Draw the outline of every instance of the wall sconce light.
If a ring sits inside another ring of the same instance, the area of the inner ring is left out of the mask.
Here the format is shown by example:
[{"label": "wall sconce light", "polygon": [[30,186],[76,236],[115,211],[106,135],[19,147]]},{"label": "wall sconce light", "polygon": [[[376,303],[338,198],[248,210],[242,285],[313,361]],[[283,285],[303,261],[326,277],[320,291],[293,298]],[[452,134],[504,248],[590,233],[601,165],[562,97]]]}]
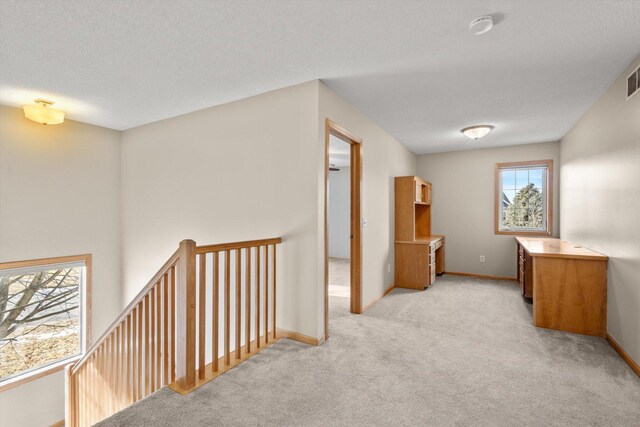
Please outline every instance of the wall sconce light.
[{"label": "wall sconce light", "polygon": [[65,114],[64,112],[50,108],[50,106],[54,104],[54,102],[42,99],[37,99],[34,101],[36,105],[23,106],[25,117],[31,120],[44,125],[54,125],[64,123]]}]

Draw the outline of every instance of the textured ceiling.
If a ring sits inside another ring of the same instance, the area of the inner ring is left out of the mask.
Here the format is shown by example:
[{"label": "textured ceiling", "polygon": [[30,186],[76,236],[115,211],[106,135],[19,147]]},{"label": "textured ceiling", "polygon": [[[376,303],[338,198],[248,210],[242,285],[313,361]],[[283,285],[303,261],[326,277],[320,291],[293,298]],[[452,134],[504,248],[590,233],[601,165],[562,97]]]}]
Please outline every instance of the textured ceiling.
[{"label": "textured ceiling", "polygon": [[[640,52],[640,1],[567,0],[559,1],[297,1],[54,1],[0,1],[0,104],[20,106],[38,97],[53,98],[69,118],[116,129],[125,129],[314,79],[321,79],[416,153],[423,153],[556,140],[562,137],[604,90]],[[498,23],[490,33],[475,37],[466,30],[470,21],[482,14],[492,14]],[[476,123],[492,123],[497,129],[479,142],[468,141],[458,130]]]}]

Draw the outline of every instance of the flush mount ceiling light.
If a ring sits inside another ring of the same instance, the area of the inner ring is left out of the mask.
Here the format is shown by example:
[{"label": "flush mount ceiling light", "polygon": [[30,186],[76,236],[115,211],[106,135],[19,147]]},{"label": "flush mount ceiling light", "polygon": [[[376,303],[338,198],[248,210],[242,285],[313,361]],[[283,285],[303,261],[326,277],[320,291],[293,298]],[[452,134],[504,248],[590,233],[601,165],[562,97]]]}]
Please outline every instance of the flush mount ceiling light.
[{"label": "flush mount ceiling light", "polygon": [[31,120],[44,125],[56,125],[64,122],[65,113],[61,111],[49,107],[55,103],[44,99],[37,99],[34,101],[36,105],[31,105],[23,106],[25,117]]},{"label": "flush mount ceiling light", "polygon": [[494,126],[488,125],[476,125],[474,126],[467,127],[461,130],[463,134],[471,139],[477,140],[487,135],[490,131],[494,129]]},{"label": "flush mount ceiling light", "polygon": [[486,16],[482,16],[475,19],[470,23],[469,30],[472,33],[476,35],[480,35],[485,33],[491,30],[493,26],[493,18],[487,14]]}]

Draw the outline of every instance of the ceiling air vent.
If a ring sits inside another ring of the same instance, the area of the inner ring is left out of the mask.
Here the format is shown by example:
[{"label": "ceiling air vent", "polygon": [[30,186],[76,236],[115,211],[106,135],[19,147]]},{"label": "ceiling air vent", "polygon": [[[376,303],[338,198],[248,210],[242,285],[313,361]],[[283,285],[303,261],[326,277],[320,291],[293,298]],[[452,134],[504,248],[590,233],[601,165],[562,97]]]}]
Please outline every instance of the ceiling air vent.
[{"label": "ceiling air vent", "polygon": [[628,76],[627,81],[627,100],[631,98],[635,93],[640,92],[640,67],[635,70]]}]

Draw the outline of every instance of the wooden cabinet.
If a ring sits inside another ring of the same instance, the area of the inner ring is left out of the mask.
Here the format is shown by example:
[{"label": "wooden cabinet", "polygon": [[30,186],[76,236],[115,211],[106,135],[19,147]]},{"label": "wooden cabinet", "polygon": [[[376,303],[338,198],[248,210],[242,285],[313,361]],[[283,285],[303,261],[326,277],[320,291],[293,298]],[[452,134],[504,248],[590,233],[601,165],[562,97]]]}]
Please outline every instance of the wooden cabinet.
[{"label": "wooden cabinet", "polygon": [[431,184],[417,177],[412,176],[395,178],[395,240],[412,242],[418,239],[425,239],[431,235]]},{"label": "wooden cabinet", "polygon": [[524,297],[533,298],[533,325],[540,327],[602,337],[606,335],[607,284],[606,279],[608,257],[575,244],[558,239],[550,238],[516,237],[518,265],[518,276]]},{"label": "wooden cabinet", "polygon": [[525,251],[523,246],[518,243],[517,246],[517,258],[518,262],[517,271],[517,277],[520,284],[523,296],[530,299],[533,297],[533,278],[532,274],[533,270],[532,266],[532,257]]},{"label": "wooden cabinet", "polygon": [[431,220],[432,184],[416,176],[395,177],[395,286],[422,290],[434,283],[437,275],[444,273],[444,236],[435,236],[431,234]]},{"label": "wooden cabinet", "polygon": [[430,205],[431,203],[431,190],[432,186],[431,183],[424,181],[417,177],[413,177],[414,179],[416,192],[415,193],[415,202],[422,203]]}]

